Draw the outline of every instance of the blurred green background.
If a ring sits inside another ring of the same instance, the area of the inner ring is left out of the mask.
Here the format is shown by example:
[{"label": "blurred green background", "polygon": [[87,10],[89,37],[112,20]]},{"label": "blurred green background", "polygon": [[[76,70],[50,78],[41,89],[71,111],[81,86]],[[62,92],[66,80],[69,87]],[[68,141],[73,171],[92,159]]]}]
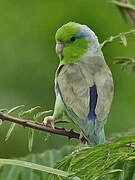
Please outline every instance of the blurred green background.
[{"label": "blurred green background", "polygon": [[[54,109],[53,108],[55,100],[54,85],[54,81],[55,71],[59,63],[59,61],[55,53],[55,32],[60,26],[70,21],[74,21],[79,23],[88,25],[98,36],[100,42],[106,39],[110,36],[132,29],[132,23],[125,23],[119,11],[115,6],[110,4],[105,0],[37,0],[25,0],[21,1],[13,0],[1,0],[0,3],[0,108],[10,108],[24,103],[28,107],[32,107],[38,105],[42,106],[44,110]],[[128,35],[128,47],[123,47],[120,43],[120,41],[116,41],[103,48],[105,58],[113,74],[115,87],[115,93],[110,115],[106,127],[106,135],[109,136],[113,133],[127,131],[135,126],[135,74],[130,70],[123,72],[120,66],[113,63],[115,57],[128,56],[135,58],[135,37],[132,35]],[[9,127],[10,123],[4,122],[0,129],[0,157],[13,157],[26,155],[28,153],[27,142],[27,129],[17,126],[13,134],[7,142],[4,142],[4,138]],[[68,140],[67,138],[55,135],[52,135],[47,142],[44,141],[46,134],[39,132],[35,132],[35,139],[34,141],[33,152],[40,152],[54,148],[60,149],[64,144],[74,144],[79,142],[75,140]]]}]

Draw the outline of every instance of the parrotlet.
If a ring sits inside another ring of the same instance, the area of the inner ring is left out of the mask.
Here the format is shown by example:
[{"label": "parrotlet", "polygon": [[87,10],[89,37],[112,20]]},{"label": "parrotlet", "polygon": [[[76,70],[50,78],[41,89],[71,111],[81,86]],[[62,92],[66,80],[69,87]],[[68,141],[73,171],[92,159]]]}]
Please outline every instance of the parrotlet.
[{"label": "parrotlet", "polygon": [[61,118],[65,112],[67,115],[81,130],[88,142],[94,145],[101,144],[105,142],[104,126],[107,120],[111,105],[113,97],[113,88],[114,90],[112,74],[108,66],[105,61],[97,36],[95,34],[88,26],[79,24],[74,22],[69,22],[57,30],[55,38],[56,38],[56,52],[60,60],[60,63],[56,72],[55,80],[56,98],[55,106],[53,116],[49,116],[44,119],[43,123],[47,126],[50,122],[54,129],[54,121]]}]

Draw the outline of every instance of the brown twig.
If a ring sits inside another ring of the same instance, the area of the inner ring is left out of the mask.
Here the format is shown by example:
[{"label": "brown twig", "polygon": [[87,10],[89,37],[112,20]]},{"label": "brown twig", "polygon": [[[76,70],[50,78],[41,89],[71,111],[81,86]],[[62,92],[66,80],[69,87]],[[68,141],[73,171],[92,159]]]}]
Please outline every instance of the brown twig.
[{"label": "brown twig", "polygon": [[[135,11],[132,10],[127,8],[128,9],[125,9],[131,18],[132,21],[135,27]],[[120,1],[126,4],[128,4],[129,3],[130,5],[130,0],[122,0]]]},{"label": "brown twig", "polygon": [[125,34],[125,36],[130,34],[135,33],[135,29],[133,29],[127,32],[124,32],[114,36],[112,36],[108,39],[101,43],[100,46],[102,48],[107,44],[112,42],[112,41],[120,38],[122,33],[124,36]]},{"label": "brown twig", "polygon": [[113,0],[109,0],[109,2],[121,8],[126,11],[129,16],[130,17],[132,21],[134,26],[135,26],[135,6],[129,1],[131,0],[119,0],[121,1]]},{"label": "brown twig", "polygon": [[27,127],[41,131],[42,131],[46,132],[60,135],[68,137],[70,139],[74,138],[83,141],[81,142],[86,143],[87,141],[87,140],[84,136],[80,139],[79,136],[80,138],[80,134],[76,132],[71,129],[72,130],[67,130],[63,128],[57,127],[54,128],[56,129],[50,128],[52,127],[45,126],[41,123],[32,121],[30,120],[26,120],[14,117],[6,114],[2,112],[0,112],[0,118],[2,121],[6,121],[4,120],[8,121],[18,124],[23,125],[21,126]]}]

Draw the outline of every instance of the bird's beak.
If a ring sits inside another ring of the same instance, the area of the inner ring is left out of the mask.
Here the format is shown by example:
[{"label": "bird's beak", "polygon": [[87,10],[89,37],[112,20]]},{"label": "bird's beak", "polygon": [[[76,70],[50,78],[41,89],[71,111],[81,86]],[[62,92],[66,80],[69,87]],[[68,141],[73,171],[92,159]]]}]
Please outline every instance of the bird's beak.
[{"label": "bird's beak", "polygon": [[56,54],[59,55],[57,56],[62,55],[63,47],[64,49],[64,44],[61,42],[57,42],[56,45]]}]

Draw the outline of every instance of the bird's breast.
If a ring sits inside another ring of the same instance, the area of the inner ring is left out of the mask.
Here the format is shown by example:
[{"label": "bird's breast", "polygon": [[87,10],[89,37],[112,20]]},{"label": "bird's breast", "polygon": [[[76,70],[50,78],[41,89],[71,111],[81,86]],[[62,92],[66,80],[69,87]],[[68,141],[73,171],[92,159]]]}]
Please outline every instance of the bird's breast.
[{"label": "bird's breast", "polygon": [[[65,65],[60,72],[57,78],[57,81],[59,85],[59,89],[60,89],[63,100],[65,102],[66,106],[71,108],[76,114],[76,115],[80,114],[81,111],[82,117],[83,119],[89,112],[89,86],[86,79],[83,74],[80,70],[79,66],[75,64],[71,64],[73,65]],[[85,109],[83,109],[82,104],[84,105]]]}]

